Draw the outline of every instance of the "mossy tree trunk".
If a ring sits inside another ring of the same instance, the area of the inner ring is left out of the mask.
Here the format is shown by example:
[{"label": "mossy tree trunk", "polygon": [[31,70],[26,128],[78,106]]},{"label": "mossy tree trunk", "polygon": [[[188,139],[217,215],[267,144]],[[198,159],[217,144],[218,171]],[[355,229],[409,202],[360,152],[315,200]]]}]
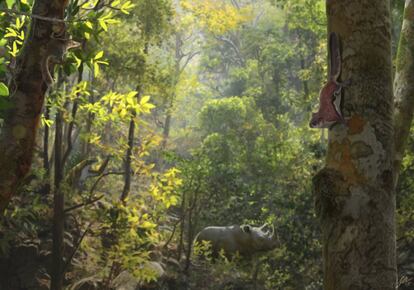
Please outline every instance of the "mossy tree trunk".
[{"label": "mossy tree trunk", "polygon": [[395,80],[394,81],[395,109],[395,140],[394,181],[396,185],[398,177],[411,125],[413,117],[414,107],[414,0],[406,0],[405,4],[404,15],[397,56]]},{"label": "mossy tree trunk", "polygon": [[35,142],[35,139],[45,95],[48,87],[42,74],[42,66],[50,52],[49,45],[53,40],[51,36],[55,32],[61,30],[67,0],[35,0],[32,14],[43,18],[32,22],[25,44],[16,60],[16,65],[12,72],[14,76],[10,86],[11,96],[11,101],[14,106],[7,114],[0,132],[0,214],[1,215],[21,182],[30,169]]},{"label": "mossy tree trunk", "polygon": [[341,80],[352,79],[352,84],[344,90],[344,114],[347,121],[347,125],[336,125],[330,130],[326,166],[314,178],[314,188],[316,211],[321,220],[324,264],[324,290],[344,290],[395,289],[397,279],[395,233],[395,196],[393,182],[394,140],[390,13],[390,5],[388,0],[327,0],[328,30],[339,34],[342,43],[343,67]]}]

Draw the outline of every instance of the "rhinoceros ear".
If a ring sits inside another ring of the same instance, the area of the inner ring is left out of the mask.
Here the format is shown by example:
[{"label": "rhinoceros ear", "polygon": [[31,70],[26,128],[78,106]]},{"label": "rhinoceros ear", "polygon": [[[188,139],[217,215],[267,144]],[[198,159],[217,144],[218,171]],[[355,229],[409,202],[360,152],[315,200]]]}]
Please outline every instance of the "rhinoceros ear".
[{"label": "rhinoceros ear", "polygon": [[242,225],[241,227],[242,231],[246,233],[250,233],[251,232],[251,228],[250,225]]}]

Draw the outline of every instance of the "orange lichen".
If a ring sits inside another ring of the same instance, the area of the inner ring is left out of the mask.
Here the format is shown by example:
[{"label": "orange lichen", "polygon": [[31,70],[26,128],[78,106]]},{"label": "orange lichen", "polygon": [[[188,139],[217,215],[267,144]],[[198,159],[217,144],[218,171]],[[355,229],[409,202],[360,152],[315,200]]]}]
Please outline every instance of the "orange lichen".
[{"label": "orange lichen", "polygon": [[361,133],[363,131],[365,123],[365,121],[362,117],[358,115],[353,115],[347,122],[348,130],[348,134],[351,135],[353,135]]},{"label": "orange lichen", "polygon": [[341,172],[348,183],[352,184],[356,184],[360,183],[364,181],[364,177],[359,173],[357,168],[352,157],[351,150],[351,142],[346,138],[341,143],[336,141],[331,142],[329,145],[327,160],[327,167],[335,169]]}]

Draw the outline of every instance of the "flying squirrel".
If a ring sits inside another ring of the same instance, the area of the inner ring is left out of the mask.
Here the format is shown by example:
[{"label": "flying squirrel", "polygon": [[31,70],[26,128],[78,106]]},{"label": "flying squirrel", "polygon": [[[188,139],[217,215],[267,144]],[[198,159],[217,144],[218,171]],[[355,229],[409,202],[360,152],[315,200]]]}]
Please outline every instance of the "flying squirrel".
[{"label": "flying squirrel", "polygon": [[328,81],[320,91],[319,102],[319,108],[318,112],[312,114],[312,118],[309,124],[311,128],[331,128],[334,124],[339,123],[345,124],[346,123],[341,110],[342,96],[342,88],[351,84],[351,80],[340,82],[338,80],[341,74],[342,56],[341,56],[339,35],[333,31],[329,37],[329,50],[330,54],[329,63],[329,76]]}]

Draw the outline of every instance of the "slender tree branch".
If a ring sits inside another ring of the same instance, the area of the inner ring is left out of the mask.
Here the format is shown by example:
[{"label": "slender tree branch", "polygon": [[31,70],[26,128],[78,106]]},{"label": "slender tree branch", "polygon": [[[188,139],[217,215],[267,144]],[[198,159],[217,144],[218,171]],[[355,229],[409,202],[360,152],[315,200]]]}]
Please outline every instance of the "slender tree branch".
[{"label": "slender tree branch", "polygon": [[66,262],[62,270],[63,271],[62,275],[64,275],[72,260],[79,248],[82,242],[86,236],[87,233],[90,229],[92,225],[92,221],[87,227],[85,231],[83,233],[75,247],[70,256]]},{"label": "slender tree branch", "polygon": [[125,173],[124,171],[121,171],[117,172],[109,172],[101,174],[97,179],[91,188],[90,192],[89,193],[91,197],[98,184],[104,177],[111,175],[124,175]]},{"label": "slender tree branch", "polygon": [[98,197],[93,199],[89,199],[88,201],[75,205],[64,210],[65,213],[67,213],[74,210],[79,209],[79,208],[88,206],[100,200],[105,196],[103,195],[102,195]]},{"label": "slender tree branch", "polygon": [[186,59],[184,64],[180,69],[179,74],[181,74],[189,63],[196,55],[200,54],[200,51],[195,51],[197,52],[190,53]]},{"label": "slender tree branch", "polygon": [[239,60],[240,64],[244,64],[244,59],[241,54],[239,47],[230,39],[224,36],[215,36],[216,39],[226,43],[231,46],[234,51],[236,54]]},{"label": "slender tree branch", "polygon": [[14,9],[0,8],[0,12],[3,12],[9,14],[19,15],[23,16],[27,16],[33,19],[37,19],[45,21],[62,23],[71,22],[76,22],[76,20],[70,21],[62,19],[55,18],[42,16],[36,14],[32,14],[27,12],[19,11]]}]

